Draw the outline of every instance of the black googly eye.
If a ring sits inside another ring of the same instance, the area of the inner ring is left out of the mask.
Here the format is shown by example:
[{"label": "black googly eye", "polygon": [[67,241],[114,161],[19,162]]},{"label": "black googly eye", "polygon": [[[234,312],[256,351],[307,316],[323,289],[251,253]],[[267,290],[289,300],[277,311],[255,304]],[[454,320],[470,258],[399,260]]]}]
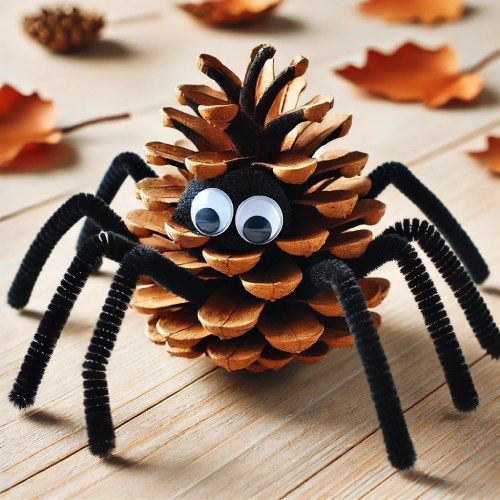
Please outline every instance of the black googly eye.
[{"label": "black googly eye", "polygon": [[210,236],[216,236],[226,231],[232,221],[234,210],[232,202],[228,195],[222,190],[215,188],[207,188],[196,195],[191,204],[191,219],[196,229],[201,233]]},{"label": "black googly eye", "polygon": [[210,234],[214,234],[218,232],[220,225],[220,218],[216,210],[209,208],[202,208],[196,213],[194,222],[197,228],[201,231]]},{"label": "black googly eye", "polygon": [[270,242],[278,236],[283,226],[283,214],[277,202],[271,198],[264,196],[254,196],[249,198],[240,204],[237,210],[235,220],[236,228],[241,237],[250,243],[257,245],[262,245]]},{"label": "black googly eye", "polygon": [[243,225],[242,231],[245,238],[247,240],[257,244],[262,244],[269,240],[272,234],[272,227],[270,222],[264,217],[256,215],[249,218]]}]

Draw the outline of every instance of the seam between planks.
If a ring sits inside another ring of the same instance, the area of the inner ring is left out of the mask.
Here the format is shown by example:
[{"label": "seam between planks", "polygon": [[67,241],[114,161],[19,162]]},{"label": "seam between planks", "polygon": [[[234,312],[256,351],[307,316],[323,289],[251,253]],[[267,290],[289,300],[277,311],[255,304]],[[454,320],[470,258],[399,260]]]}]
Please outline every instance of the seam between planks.
[{"label": "seam between planks", "polygon": [[477,128],[472,131],[462,135],[455,139],[451,140],[446,143],[418,156],[412,160],[407,161],[409,166],[415,166],[425,162],[459,147],[462,144],[485,134],[492,129],[493,129],[500,125],[500,118],[498,118]]},{"label": "seam between planks", "polygon": [[40,201],[36,203],[28,205],[12,212],[0,216],[0,223],[7,220],[24,214],[38,208],[42,207],[47,204],[67,196],[73,192],[72,189],[64,191],[61,193]]}]

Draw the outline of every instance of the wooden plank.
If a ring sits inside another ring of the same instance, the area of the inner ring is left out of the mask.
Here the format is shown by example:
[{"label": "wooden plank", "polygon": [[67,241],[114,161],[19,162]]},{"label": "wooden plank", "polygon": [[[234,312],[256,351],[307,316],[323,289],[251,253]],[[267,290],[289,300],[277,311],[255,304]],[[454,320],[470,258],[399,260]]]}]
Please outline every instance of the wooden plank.
[{"label": "wooden plank", "polygon": [[[60,496],[72,494],[111,494],[132,497],[140,495],[182,495],[188,497],[210,496],[225,495],[259,495],[265,497],[282,495],[299,485],[375,431],[377,426],[361,368],[354,351],[340,351],[332,354],[326,363],[307,368],[297,367],[275,374],[260,376],[214,372],[159,403],[147,404],[147,394],[141,402],[150,409],[133,418],[140,410],[129,412],[127,420],[118,430],[117,459],[100,463],[84,449],[61,461],[66,455],[50,453],[44,467],[35,463],[20,463],[14,470],[17,477],[35,476],[11,490],[11,496],[25,496],[31,491]],[[393,266],[385,266],[380,274],[391,279],[393,287],[382,309],[384,342],[405,408],[413,407],[443,382],[433,350],[412,299]],[[437,190],[440,186],[442,197],[480,245],[496,277],[500,263],[498,246],[488,235],[496,213],[495,197],[499,189],[492,179],[461,151],[457,150],[428,162],[416,170],[422,180]],[[482,354],[450,293],[445,290],[443,294],[468,360],[474,363]],[[383,197],[389,207],[386,223],[418,212],[391,188]],[[500,311],[499,297],[486,296],[497,317]],[[31,433],[40,432],[40,427],[30,421]],[[43,429],[41,434],[52,433],[54,429]],[[15,439],[13,426],[9,439]],[[273,474],[262,474],[264,467]],[[380,467],[388,467],[384,458]],[[53,462],[59,462],[38,473]]]},{"label": "wooden plank", "polygon": [[396,491],[408,498],[496,498],[500,491],[500,479],[498,473],[497,417],[498,413],[498,364],[486,356],[473,367],[471,371],[479,390],[482,404],[478,411],[470,415],[460,415],[449,410],[447,388],[441,387],[409,410],[406,415],[413,436],[417,444],[418,465],[412,472],[397,472],[385,463],[385,458],[380,448],[380,430],[369,436],[354,448],[315,475],[287,496],[287,498],[329,498],[333,496],[345,498],[393,498]]},{"label": "wooden plank", "polygon": [[[241,75],[247,63],[250,48],[258,42],[252,30],[243,31],[231,39],[231,51],[227,50],[227,33],[223,30],[213,30],[196,24],[172,4],[160,8],[155,0],[141,2],[141,12],[163,12],[153,20],[107,27],[107,40],[93,53],[73,58],[55,57],[34,45],[11,20],[19,18],[22,13],[38,6],[34,0],[21,3],[11,0],[6,2],[0,22],[0,32],[8,43],[0,44],[0,55],[4,79],[26,90],[36,87],[46,96],[56,98],[58,123],[66,125],[93,115],[130,111],[135,115],[132,120],[103,125],[80,131],[67,138],[61,148],[45,161],[45,168],[56,165],[57,169],[2,176],[3,203],[0,207],[0,216],[7,216],[30,204],[38,203],[60,193],[82,189],[93,191],[107,166],[117,153],[128,150],[141,153],[144,142],[155,140],[172,140],[179,137],[178,132],[165,130],[161,125],[157,109],[176,104],[173,90],[176,85],[187,82],[207,82],[193,64],[198,54],[209,50]],[[370,152],[372,166],[390,159],[408,161],[430,149],[442,146],[467,134],[474,128],[489,126],[499,119],[497,107],[491,106],[492,90],[487,91],[478,104],[456,109],[429,110],[417,103],[400,105],[368,97],[332,73],[331,69],[348,61],[361,60],[368,44],[390,50],[403,39],[416,39],[429,46],[436,46],[446,40],[452,41],[466,67],[497,47],[497,35],[491,19],[500,13],[500,6],[491,0],[484,4],[485,13],[467,19],[467,29],[460,29],[457,23],[444,24],[437,30],[422,31],[418,25],[391,25],[389,37],[380,20],[361,16],[350,0],[339,0],[327,10],[323,3],[308,8],[306,17],[300,2],[286,2],[282,7],[276,30],[271,24],[265,36],[267,42],[277,44],[277,63],[284,65],[299,52],[312,60],[306,77],[310,83],[303,100],[317,93],[333,94],[338,112],[354,114],[353,127],[347,137],[336,141],[339,147]],[[106,5],[109,21],[131,12],[117,0],[110,0]],[[500,78],[499,64],[486,68],[483,73],[488,86],[493,89]],[[331,43],[331,19],[343,19],[335,27],[335,39],[343,43]],[[178,36],[178,32],[189,33],[189,46]],[[93,89],[90,96],[82,97],[82,89]],[[33,57],[42,71],[33,72]],[[95,6],[91,0],[84,0],[81,5]],[[476,43],[478,32],[482,33],[480,46]],[[176,29],[166,29],[170,22]],[[293,35],[293,43],[285,37]],[[66,85],[69,80],[79,84]]]}]

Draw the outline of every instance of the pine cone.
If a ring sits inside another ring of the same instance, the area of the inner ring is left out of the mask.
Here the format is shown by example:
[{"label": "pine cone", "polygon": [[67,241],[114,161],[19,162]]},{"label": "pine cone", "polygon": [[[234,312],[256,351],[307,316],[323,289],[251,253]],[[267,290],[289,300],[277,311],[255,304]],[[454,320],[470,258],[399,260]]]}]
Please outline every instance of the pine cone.
[{"label": "pine cone", "polygon": [[33,15],[25,16],[23,20],[23,26],[26,33],[32,38],[52,51],[59,53],[66,53],[81,50],[96,42],[105,23],[102,15],[93,12],[83,11],[76,7],[67,5],[63,5],[51,8],[43,8],[38,12]]},{"label": "pine cone", "polygon": [[[352,346],[353,340],[336,296],[329,289],[311,297],[301,295],[302,269],[308,258],[320,252],[328,252],[341,260],[361,257],[372,238],[371,230],[354,228],[361,224],[376,224],[384,214],[385,206],[377,200],[361,198],[370,191],[370,180],[359,175],[367,160],[367,155],[359,152],[331,151],[316,159],[312,156],[321,146],[348,133],[352,116],[334,114],[331,110],[333,98],[320,95],[300,107],[296,107],[306,83],[302,77],[307,67],[307,60],[299,56],[274,80],[272,47],[260,46],[253,50],[250,65],[259,78],[246,77],[244,83],[218,60],[208,55],[200,56],[198,66],[206,75],[217,77],[224,92],[202,85],[181,85],[177,90],[178,101],[191,107],[198,117],[169,107],[164,109],[164,125],[181,131],[199,150],[195,151],[184,146],[153,142],[145,146],[147,161],[154,165],[171,165],[172,172],[162,178],[146,178],[136,184],[136,194],[146,207],[128,213],[127,226],[143,243],[158,249],[174,262],[216,285],[215,290],[200,309],[145,279],[135,293],[131,304],[138,312],[150,314],[146,333],[153,342],[165,344],[173,356],[195,357],[205,353],[218,365],[228,370],[248,369],[255,372],[283,367],[294,359],[306,363],[320,361],[330,349]],[[221,251],[210,237],[198,233],[172,216],[190,178],[213,179],[243,168],[273,174],[291,202],[293,226],[269,245],[252,247],[243,253]],[[389,282],[381,278],[366,278],[359,281],[368,306],[375,307],[386,297]],[[372,313],[376,325],[380,324],[380,316]]]}]

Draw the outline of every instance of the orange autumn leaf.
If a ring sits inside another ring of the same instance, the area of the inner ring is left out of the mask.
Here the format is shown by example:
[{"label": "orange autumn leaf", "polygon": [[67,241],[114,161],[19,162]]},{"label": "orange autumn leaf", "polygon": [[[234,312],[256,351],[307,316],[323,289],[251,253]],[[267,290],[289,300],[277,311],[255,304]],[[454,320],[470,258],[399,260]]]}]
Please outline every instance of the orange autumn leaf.
[{"label": "orange autumn leaf", "polygon": [[367,0],[360,5],[361,11],[367,14],[381,17],[389,21],[406,22],[412,22],[417,21],[426,24],[432,24],[443,21],[457,20],[462,17],[465,9],[463,0]]},{"label": "orange autumn leaf", "polygon": [[471,101],[480,94],[484,86],[483,79],[474,72],[461,72],[456,52],[448,45],[436,49],[425,49],[413,43],[406,43],[391,54],[384,54],[376,50],[369,50],[366,63],[361,68],[351,65],[335,70],[336,73],[370,93],[388,98],[395,101],[422,101],[426,106],[434,108],[442,106],[454,99],[465,101]]},{"label": "orange autumn leaf", "polygon": [[62,131],[55,128],[53,102],[49,100],[44,100],[36,93],[29,95],[23,95],[10,85],[3,85],[0,89],[0,167],[6,166],[10,162],[24,150],[32,148],[37,144],[56,144],[62,139]]},{"label": "orange autumn leaf", "polygon": [[486,149],[482,151],[469,152],[468,154],[482,163],[493,173],[500,176],[500,137],[489,136],[487,139],[488,145]]},{"label": "orange autumn leaf", "polygon": [[179,7],[203,22],[213,25],[231,25],[256,21],[260,18],[268,14],[280,4],[283,0],[202,0],[197,2],[180,3]]}]

